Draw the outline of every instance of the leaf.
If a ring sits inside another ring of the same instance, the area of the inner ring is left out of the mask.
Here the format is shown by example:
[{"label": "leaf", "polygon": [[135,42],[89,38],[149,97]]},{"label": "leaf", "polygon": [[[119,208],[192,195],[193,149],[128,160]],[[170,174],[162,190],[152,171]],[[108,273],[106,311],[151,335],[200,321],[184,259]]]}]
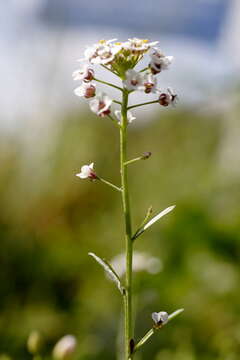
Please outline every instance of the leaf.
[{"label": "leaf", "polygon": [[167,214],[172,211],[175,207],[175,205],[174,205],[165,209],[158,214],[149,221],[141,228],[136,232],[132,239],[133,240],[134,240],[139,236],[148,228],[154,224],[154,223]]},{"label": "leaf", "polygon": [[103,268],[112,281],[116,284],[122,295],[123,293],[124,295],[124,288],[121,283],[121,281],[118,275],[111,265],[104,259],[103,259],[99,257],[95,254],[91,252],[89,252],[88,255],[94,258]]},{"label": "leaf", "polygon": [[154,217],[148,222],[147,223],[143,228],[144,231],[149,227],[152,225],[161,218],[170,212],[175,208],[175,205],[174,205],[172,206],[171,206],[162,211],[157,215]]},{"label": "leaf", "polygon": [[168,320],[169,321],[173,319],[177,316],[181,314],[184,310],[183,308],[181,309],[179,309],[174,312],[173,313],[169,315]]}]

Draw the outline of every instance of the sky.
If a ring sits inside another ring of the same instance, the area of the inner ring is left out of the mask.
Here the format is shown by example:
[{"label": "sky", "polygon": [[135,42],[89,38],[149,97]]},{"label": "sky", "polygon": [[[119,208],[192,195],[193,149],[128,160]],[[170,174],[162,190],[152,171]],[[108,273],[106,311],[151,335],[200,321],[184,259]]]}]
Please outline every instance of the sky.
[{"label": "sky", "polygon": [[[117,38],[121,40],[136,36],[160,41],[160,46],[167,55],[174,55],[175,59],[172,69],[161,75],[161,83],[163,87],[170,86],[180,93],[181,104],[203,102],[217,96],[217,91],[231,81],[234,71],[234,62],[231,55],[226,62],[225,50],[227,45],[233,38],[230,31],[225,37],[226,22],[229,29],[233,28],[232,34],[237,32],[228,17],[230,5],[237,2],[233,0],[170,0],[153,0],[133,2],[126,0],[119,1],[105,0],[80,1],[76,0],[11,0],[0,3],[0,49],[1,55],[0,62],[1,80],[5,90],[0,98],[1,125],[14,129],[23,125],[25,121],[34,121],[34,126],[56,117],[64,110],[72,109],[81,105],[78,99],[73,96],[74,84],[70,75],[77,66],[76,60],[81,57],[85,47],[103,38]],[[107,80],[106,75],[99,72]],[[229,39],[223,42],[222,38]]]}]

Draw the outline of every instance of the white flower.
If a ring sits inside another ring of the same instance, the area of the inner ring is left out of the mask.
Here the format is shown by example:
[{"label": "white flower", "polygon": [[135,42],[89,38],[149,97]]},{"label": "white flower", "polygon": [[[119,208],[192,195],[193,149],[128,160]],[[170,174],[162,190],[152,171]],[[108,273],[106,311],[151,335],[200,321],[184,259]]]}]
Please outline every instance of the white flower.
[{"label": "white flower", "polygon": [[159,312],[156,312],[152,313],[152,318],[156,325],[166,324],[168,321],[168,313],[163,311]]},{"label": "white flower", "polygon": [[81,85],[74,90],[75,95],[82,97],[89,98],[94,97],[96,92],[96,87],[95,83],[84,83],[84,81]]},{"label": "white flower", "polygon": [[112,103],[112,99],[111,99],[104,93],[99,93],[95,98],[89,101],[89,105],[91,110],[98,115],[98,116],[103,117],[110,114],[110,107]]},{"label": "white flower", "polygon": [[157,91],[157,78],[152,75],[154,74],[149,73],[145,73],[143,79],[143,84],[145,93],[156,93]]},{"label": "white flower", "polygon": [[78,70],[74,71],[72,75],[74,81],[75,80],[83,80],[84,82],[88,82],[93,80],[94,76],[94,70],[89,67],[90,66],[86,64],[82,64]]},{"label": "white flower", "polygon": [[62,360],[69,359],[74,352],[76,348],[77,343],[76,338],[72,335],[67,335],[63,337],[62,337],[56,344],[53,350],[53,355],[54,359],[58,360]]},{"label": "white flower", "polygon": [[158,41],[150,43],[149,44],[149,40],[134,38],[130,39],[128,39],[128,41],[123,43],[122,46],[124,49],[129,50],[134,54],[142,54],[150,49],[150,48],[158,43]]},{"label": "white flower", "polygon": [[[131,111],[128,111],[127,113],[127,117],[128,123],[130,123],[137,118],[135,117],[134,117]],[[114,112],[116,117],[119,121],[120,124],[122,120],[121,111],[119,110],[115,110],[115,112]]]},{"label": "white flower", "polygon": [[84,53],[85,59],[87,59],[90,63],[95,64],[109,65],[114,59],[115,55],[121,50],[122,46],[121,44],[112,44],[112,42],[116,41],[116,39],[112,39],[107,41],[106,40],[102,40],[90,47],[86,49]]},{"label": "white flower", "polygon": [[95,172],[93,171],[94,163],[89,164],[91,165],[85,165],[81,167],[81,172],[75,175],[78,177],[82,179],[87,179],[85,178],[93,179],[97,179],[97,176]]},{"label": "white flower", "polygon": [[151,59],[149,66],[153,74],[156,74],[162,71],[163,70],[167,70],[173,61],[173,56],[165,56],[159,48],[153,48],[154,50],[154,52],[150,55]]},{"label": "white flower", "polygon": [[125,75],[126,79],[123,82],[124,87],[128,90],[130,91],[133,90],[145,90],[144,83],[143,85],[144,79],[144,74],[143,74],[132,69],[130,69],[126,71]]},{"label": "white flower", "polygon": [[161,93],[159,97],[159,101],[160,105],[165,106],[165,107],[171,104],[171,105],[175,106],[178,100],[178,95],[170,88],[168,88],[166,93]]}]

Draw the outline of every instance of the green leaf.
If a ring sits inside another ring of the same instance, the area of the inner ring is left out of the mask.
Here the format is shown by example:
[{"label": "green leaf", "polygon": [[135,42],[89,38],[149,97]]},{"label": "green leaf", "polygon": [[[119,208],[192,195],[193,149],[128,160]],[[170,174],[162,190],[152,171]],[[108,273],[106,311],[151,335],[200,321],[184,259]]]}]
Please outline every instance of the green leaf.
[{"label": "green leaf", "polygon": [[149,221],[142,227],[136,232],[132,239],[133,240],[134,240],[139,236],[148,228],[154,224],[154,223],[167,214],[172,211],[175,207],[175,205],[174,205],[165,209],[159,213]]},{"label": "green leaf", "polygon": [[100,264],[103,268],[111,280],[116,284],[122,295],[124,295],[125,291],[124,287],[122,286],[120,278],[116,272],[113,268],[106,260],[99,257],[95,254],[91,252],[89,252],[88,255],[94,258],[96,262]]}]

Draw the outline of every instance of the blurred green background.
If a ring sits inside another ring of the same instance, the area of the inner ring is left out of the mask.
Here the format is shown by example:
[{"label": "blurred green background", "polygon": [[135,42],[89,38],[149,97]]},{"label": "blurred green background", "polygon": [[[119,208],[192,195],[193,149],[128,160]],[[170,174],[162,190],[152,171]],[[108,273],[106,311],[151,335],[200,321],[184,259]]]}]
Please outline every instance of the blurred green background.
[{"label": "blurred green background", "polygon": [[[43,356],[47,360],[56,341],[65,334],[73,334],[79,339],[75,360],[121,360],[122,305],[118,290],[106,277],[100,266],[88,254],[89,250],[110,261],[124,251],[122,214],[119,194],[101,183],[80,180],[76,176],[82,165],[94,162],[97,174],[119,185],[119,142],[117,130],[109,120],[98,118],[91,113],[87,105],[73,94],[73,88],[80,85],[72,81],[71,74],[78,66],[76,60],[83,57],[84,48],[102,39],[118,38],[119,42],[134,37],[158,40],[164,54],[176,57],[172,67],[159,75],[159,86],[162,90],[171,85],[179,95],[180,101],[176,108],[164,109],[155,104],[138,113],[133,111],[137,118],[129,128],[129,160],[147,151],[153,152],[150,159],[133,164],[129,167],[131,198],[134,230],[140,224],[149,206],[153,205],[153,215],[171,205],[176,204],[176,209],[147,230],[136,242],[139,271],[134,274],[134,299],[137,341],[152,327],[151,313],[163,310],[169,312],[185,307],[185,312],[152,337],[137,355],[135,360],[239,360],[240,348],[240,165],[239,87],[240,61],[240,0],[157,0],[120,1],[100,0],[85,1],[73,0],[11,0],[0,2],[0,63],[1,79],[0,118],[0,360],[6,360],[7,353],[12,360],[31,360],[26,348],[27,337],[33,329],[40,331],[44,339]],[[96,73],[100,79],[112,81],[99,67]],[[138,92],[136,103],[144,99]]]},{"label": "blurred green background", "polygon": [[[30,359],[25,344],[29,333],[35,329],[39,330],[45,339],[44,354],[48,354],[57,339],[68,332],[78,337],[77,359],[115,359],[120,340],[121,326],[121,298],[115,286],[105,276],[101,268],[86,254],[91,251],[110,260],[116,255],[123,252],[123,223],[119,194],[101,183],[80,180],[75,175],[83,164],[94,161],[97,174],[119,185],[118,154],[119,150],[117,130],[109,120],[95,117],[85,108],[78,113],[74,112],[59,118],[56,133],[43,136],[35,144],[20,142],[18,135],[1,133],[0,150],[1,163],[0,174],[1,213],[0,218],[1,248],[0,343],[1,353],[9,354],[14,359]],[[134,278],[134,302],[136,306],[136,338],[140,339],[152,325],[151,312],[163,310],[171,312],[184,306],[185,312],[151,338],[135,359],[192,360],[196,359],[209,360],[213,359],[238,360],[240,351],[239,257],[240,253],[239,217],[240,203],[239,180],[238,176],[231,176],[220,160],[227,127],[233,130],[237,107],[223,116],[209,115],[187,108],[162,110],[157,105],[153,116],[147,122],[133,123],[129,129],[129,158],[135,157],[147,150],[153,154],[150,159],[129,166],[134,229],[141,222],[148,207],[152,205],[155,213],[175,203],[176,209],[144,233],[136,242],[135,250],[161,260],[161,271],[151,274],[148,269],[137,272]]]}]

